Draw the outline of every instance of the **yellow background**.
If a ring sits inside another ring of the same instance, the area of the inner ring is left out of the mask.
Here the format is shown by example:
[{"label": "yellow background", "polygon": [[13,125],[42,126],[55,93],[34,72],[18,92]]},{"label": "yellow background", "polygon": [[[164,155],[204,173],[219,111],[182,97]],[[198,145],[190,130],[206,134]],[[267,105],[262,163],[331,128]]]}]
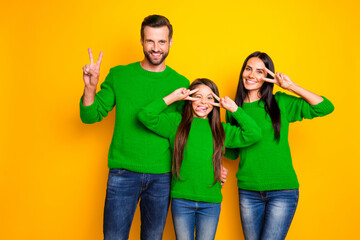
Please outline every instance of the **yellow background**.
[{"label": "yellow background", "polygon": [[[359,133],[359,74],[360,70],[359,31],[360,25],[358,0],[328,1],[305,0],[301,1],[269,0],[249,1],[132,1],[58,1],[40,0],[36,1],[8,1],[1,4],[0,24],[1,28],[0,49],[1,82],[0,93],[1,125],[0,164],[0,239],[102,239],[102,219],[107,177],[107,154],[112,135],[114,122],[114,111],[100,123],[89,125],[82,124],[79,117],[79,100],[83,90],[82,66],[89,62],[87,48],[91,46],[96,57],[101,49],[104,53],[101,69],[101,83],[111,67],[140,60],[143,56],[140,40],[140,24],[145,16],[156,13],[168,16],[174,28],[174,41],[166,63],[190,80],[200,77],[208,77],[218,84],[221,94],[234,97],[241,65],[246,56],[256,50],[265,51],[272,57],[277,71],[282,71],[291,77],[293,81],[304,87],[329,98],[335,106],[335,111],[327,117],[292,124],[289,138],[294,164],[300,183],[300,201],[287,239],[358,239],[359,209]],[[230,169],[228,181],[223,189],[224,199],[216,239],[243,239],[239,215],[237,191],[235,175],[238,162],[225,161],[225,166]],[[140,222],[137,209],[129,239],[139,239]],[[174,235],[170,213],[164,233],[164,239],[174,239]]]}]

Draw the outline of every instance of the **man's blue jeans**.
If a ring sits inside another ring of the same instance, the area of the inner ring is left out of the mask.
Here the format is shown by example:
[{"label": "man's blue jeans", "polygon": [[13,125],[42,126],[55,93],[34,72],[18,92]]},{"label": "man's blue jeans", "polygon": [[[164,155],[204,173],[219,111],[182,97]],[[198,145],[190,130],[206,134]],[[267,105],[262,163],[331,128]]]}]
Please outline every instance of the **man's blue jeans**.
[{"label": "man's blue jeans", "polygon": [[239,189],[239,195],[240,213],[244,236],[246,240],[276,240],[285,239],[297,207],[299,195],[299,189],[289,190],[267,191],[251,191]]},{"label": "man's blue jeans", "polygon": [[104,214],[104,240],[117,240],[128,239],[131,225],[133,218],[139,200],[140,198],[141,226],[141,239],[148,240],[161,240],[166,221],[170,199],[170,193],[171,173],[159,174],[150,174],[133,172],[123,169],[110,169],[108,178]]},{"label": "man's blue jeans", "polygon": [[213,240],[215,237],[217,227],[221,208],[221,203],[217,203],[197,202],[189,200],[173,198],[171,202],[171,207],[174,227],[177,240],[194,240],[194,230],[196,233],[195,240]]}]

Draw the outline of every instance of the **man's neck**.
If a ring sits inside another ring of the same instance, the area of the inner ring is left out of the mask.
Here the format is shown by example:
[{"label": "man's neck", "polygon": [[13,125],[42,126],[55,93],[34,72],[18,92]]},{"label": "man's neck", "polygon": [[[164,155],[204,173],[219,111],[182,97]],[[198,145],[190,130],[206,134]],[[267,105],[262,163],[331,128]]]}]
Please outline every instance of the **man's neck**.
[{"label": "man's neck", "polygon": [[166,67],[165,62],[164,60],[160,65],[155,65],[151,64],[146,58],[140,62],[140,66],[145,70],[153,72],[160,72],[164,71]]}]

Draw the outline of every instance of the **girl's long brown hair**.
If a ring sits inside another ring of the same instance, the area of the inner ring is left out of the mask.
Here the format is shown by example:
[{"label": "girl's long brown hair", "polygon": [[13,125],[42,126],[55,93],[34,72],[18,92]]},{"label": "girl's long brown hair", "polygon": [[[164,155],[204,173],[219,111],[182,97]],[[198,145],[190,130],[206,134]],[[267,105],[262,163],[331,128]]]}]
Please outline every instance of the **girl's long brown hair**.
[{"label": "girl's long brown hair", "polygon": [[[185,101],[184,107],[182,113],[182,119],[178,127],[174,145],[174,151],[173,158],[172,171],[174,176],[180,179],[180,170],[183,158],[183,155],[186,144],[193,119],[192,101]],[[212,133],[213,139],[213,149],[214,149],[212,158],[213,162],[214,172],[214,184],[218,181],[220,181],[221,161],[223,153],[225,137],[225,133],[220,119],[220,110],[218,107],[214,107],[212,111],[208,114],[208,118]],[[202,85],[208,86],[217,96],[219,96],[219,92],[217,87],[215,83],[208,79],[204,78],[199,78],[192,82],[189,88],[191,90],[195,89],[197,86]]]}]

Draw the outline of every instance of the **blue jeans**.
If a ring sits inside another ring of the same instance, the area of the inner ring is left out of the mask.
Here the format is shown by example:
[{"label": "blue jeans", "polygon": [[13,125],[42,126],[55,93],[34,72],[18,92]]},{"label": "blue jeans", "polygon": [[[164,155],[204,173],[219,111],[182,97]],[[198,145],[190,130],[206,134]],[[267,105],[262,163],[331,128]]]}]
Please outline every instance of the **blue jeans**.
[{"label": "blue jeans", "polygon": [[133,218],[139,200],[140,198],[141,226],[141,239],[149,239],[153,240],[162,239],[163,231],[165,226],[170,200],[170,193],[171,173],[159,174],[149,174],[132,172],[124,169],[110,169],[108,178],[104,214],[104,224],[103,228],[105,240],[117,240],[128,239],[131,225]]},{"label": "blue jeans", "polygon": [[196,233],[195,240],[213,240],[215,237],[218,222],[221,208],[221,203],[217,203],[197,202],[189,200],[173,198],[171,204],[171,208],[174,227],[177,240],[194,240],[194,230]]},{"label": "blue jeans", "polygon": [[239,189],[239,195],[240,213],[244,236],[246,240],[276,240],[285,239],[297,207],[299,195],[299,189],[289,190],[265,191],[251,191]]}]

